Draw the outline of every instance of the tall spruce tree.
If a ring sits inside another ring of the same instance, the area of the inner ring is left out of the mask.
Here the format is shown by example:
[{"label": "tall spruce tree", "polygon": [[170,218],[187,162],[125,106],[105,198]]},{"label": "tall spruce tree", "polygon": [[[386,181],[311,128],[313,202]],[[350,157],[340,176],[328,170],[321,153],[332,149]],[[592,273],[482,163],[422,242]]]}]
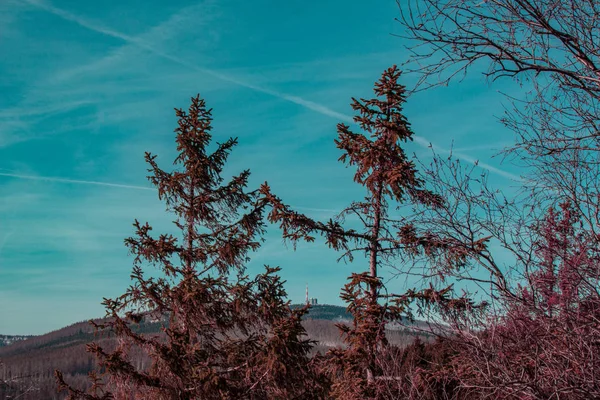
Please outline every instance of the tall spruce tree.
[{"label": "tall spruce tree", "polygon": [[[136,235],[124,241],[135,257],[132,275],[133,283],[123,295],[115,299],[105,299],[108,321],[96,327],[114,332],[119,343],[113,352],[93,343],[87,349],[96,355],[105,377],[103,386],[97,379],[89,393],[69,387],[60,372],[56,373],[60,389],[68,391],[70,399],[296,399],[322,398],[322,389],[308,356],[312,343],[304,335],[301,318],[307,309],[291,310],[277,268],[266,267],[266,272],[251,279],[244,273],[249,253],[259,248],[265,225],[263,218],[265,203],[258,201],[258,191],[247,191],[248,169],[226,182],[222,176],[224,165],[237,140],[232,138],[217,145],[213,153],[208,153],[212,117],[203,100],[195,96],[187,113],[181,109],[175,110],[179,120],[176,135],[178,155],[174,161],[175,169],[169,173],[158,166],[156,156],[146,153],[145,158],[150,167],[149,181],[157,187],[159,197],[176,217],[174,223],[181,234],[177,237],[167,233],[153,238],[149,223],[135,222]],[[139,334],[136,325],[150,315],[164,317],[163,335]],[[147,277],[142,268],[144,264],[154,265],[162,272],[162,277]],[[150,359],[149,367],[140,369],[133,356],[134,350]]]},{"label": "tall spruce tree", "polygon": [[[399,318],[404,314],[406,304],[414,297],[427,298],[423,292],[412,292],[412,296],[385,296],[378,271],[382,265],[391,264],[397,267],[398,258],[426,249],[430,251],[441,244],[432,237],[422,236],[406,221],[392,218],[389,212],[397,206],[412,203],[434,208],[442,203],[441,197],[426,189],[423,180],[419,177],[414,163],[406,155],[402,144],[412,139],[413,133],[402,111],[405,100],[405,87],[398,83],[401,72],[394,66],[384,72],[374,88],[376,99],[353,99],[351,106],[359,114],[353,119],[365,133],[356,133],[347,125],[338,123],[336,145],[343,153],[339,160],[357,169],[353,181],[365,187],[367,194],[363,201],[354,201],[334,219],[324,222],[317,221],[294,211],[272,192],[266,182],[261,189],[265,201],[272,206],[268,219],[273,223],[279,223],[284,237],[295,245],[299,240],[314,242],[314,233],[323,236],[328,246],[343,253],[342,257],[352,261],[354,252],[363,252],[367,255],[368,267],[366,272],[352,274],[341,295],[354,319],[352,326],[339,325],[348,346],[344,349],[336,349],[330,352],[323,365],[333,382],[331,396],[342,399],[378,398],[378,378],[385,378],[377,360],[386,344],[385,323]],[[347,216],[356,216],[362,229],[350,229],[343,226]]]}]

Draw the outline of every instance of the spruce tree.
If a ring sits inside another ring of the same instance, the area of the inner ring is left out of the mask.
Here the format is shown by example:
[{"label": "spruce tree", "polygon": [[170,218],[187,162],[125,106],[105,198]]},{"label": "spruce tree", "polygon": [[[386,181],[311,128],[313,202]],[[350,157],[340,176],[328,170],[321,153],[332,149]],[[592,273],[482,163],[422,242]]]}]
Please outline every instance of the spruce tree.
[{"label": "spruce tree", "polygon": [[[412,139],[413,132],[403,112],[406,95],[405,87],[398,82],[401,72],[394,66],[384,71],[374,90],[376,97],[372,99],[353,99],[351,107],[358,112],[353,121],[364,131],[356,133],[346,124],[338,124],[336,145],[343,153],[338,160],[356,168],[354,181],[366,189],[365,200],[353,202],[334,219],[325,222],[317,221],[293,210],[274,194],[266,182],[261,189],[265,201],[271,205],[269,221],[280,224],[284,238],[295,244],[300,239],[313,243],[315,234],[323,236],[328,247],[343,252],[341,259],[352,261],[356,251],[367,255],[367,271],[352,274],[341,295],[354,319],[351,326],[339,325],[347,346],[330,351],[322,366],[333,381],[331,394],[336,398],[345,399],[378,398],[378,378],[386,378],[378,360],[387,345],[385,334],[386,322],[399,319],[405,314],[407,304],[415,297],[425,298],[422,292],[413,292],[409,295],[398,296],[386,295],[379,273],[381,265],[395,265],[402,257],[425,249],[429,251],[441,245],[434,238],[419,234],[407,220],[390,217],[390,210],[405,204],[416,204],[427,207],[436,207],[442,203],[442,198],[426,189],[424,181],[419,176],[415,164],[405,153],[404,144]],[[360,230],[344,228],[347,216],[355,216],[361,226]]]},{"label": "spruce tree", "polygon": [[[222,176],[223,169],[230,153],[238,142],[233,137],[217,145],[212,154],[208,150],[211,140],[211,111],[199,96],[193,98],[188,112],[177,109],[178,126],[175,131],[178,154],[171,172],[160,169],[154,154],[146,153],[150,182],[157,187],[159,197],[176,217],[174,223],[180,235],[151,235],[152,226],[135,220],[136,235],[124,241],[135,258],[132,276],[133,283],[121,297],[104,300],[108,319],[96,328],[114,333],[119,341],[115,350],[109,351],[94,343],[88,345],[88,350],[96,355],[104,376],[103,383],[97,379],[88,394],[70,387],[60,372],[56,373],[60,388],[67,391],[71,399],[254,399],[304,399],[321,398],[322,389],[308,356],[312,343],[306,336],[300,320],[307,308],[291,310],[277,268],[266,267],[266,271],[250,279],[245,273],[250,253],[259,248],[265,228],[263,218],[265,203],[258,200],[259,192],[247,190],[250,173],[247,169],[226,182]],[[140,334],[135,325],[150,317],[164,319],[163,335]],[[137,352],[150,359],[149,367],[139,369],[133,356]],[[153,265],[163,273],[158,277],[149,277],[143,271],[143,265]]]}]

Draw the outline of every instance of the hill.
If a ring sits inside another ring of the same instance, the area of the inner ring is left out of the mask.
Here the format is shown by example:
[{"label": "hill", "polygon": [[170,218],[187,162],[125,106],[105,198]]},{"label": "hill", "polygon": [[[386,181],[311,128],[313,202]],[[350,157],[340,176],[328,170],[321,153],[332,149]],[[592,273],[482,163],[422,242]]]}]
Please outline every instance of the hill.
[{"label": "hill", "polygon": [[[0,399],[18,398],[22,400],[57,400],[65,397],[57,395],[53,372],[56,368],[64,372],[65,378],[79,388],[84,389],[88,386],[87,374],[95,368],[95,358],[86,352],[86,344],[94,341],[109,349],[115,345],[115,339],[109,333],[95,334],[93,327],[86,320],[40,336],[18,337],[7,337],[10,344],[0,348]],[[344,307],[331,305],[312,306],[303,323],[309,337],[317,342],[312,353],[319,352],[323,353],[332,347],[343,345],[336,323],[350,322],[350,316]],[[413,341],[416,334],[410,327],[392,327],[386,332],[390,342],[400,346],[406,345]],[[162,323],[149,317],[134,329],[141,332],[160,335]],[[139,358],[139,365],[143,366],[147,360]],[[291,307],[295,308],[303,306],[298,304]],[[102,322],[100,318],[95,322]]]},{"label": "hill", "polygon": [[[312,305],[307,315],[305,315],[304,319],[313,319],[320,320],[339,321],[346,320],[350,321],[352,317],[347,311],[345,307],[338,306],[334,305],[328,305],[325,304],[321,305]],[[304,304],[292,304],[291,307],[293,309],[300,308],[304,306]]]},{"label": "hill", "polygon": [[[304,320],[324,320],[336,322],[348,322],[352,320],[351,314],[347,311],[345,307],[334,305],[322,304],[324,305],[312,305],[308,313],[304,316]],[[401,322],[388,324],[387,329],[394,331],[396,330],[418,332],[418,334],[424,334],[423,332],[431,331],[432,328],[426,322],[419,320],[410,321],[406,318],[403,318]],[[295,304],[291,305],[292,309],[303,307],[305,304]]]}]

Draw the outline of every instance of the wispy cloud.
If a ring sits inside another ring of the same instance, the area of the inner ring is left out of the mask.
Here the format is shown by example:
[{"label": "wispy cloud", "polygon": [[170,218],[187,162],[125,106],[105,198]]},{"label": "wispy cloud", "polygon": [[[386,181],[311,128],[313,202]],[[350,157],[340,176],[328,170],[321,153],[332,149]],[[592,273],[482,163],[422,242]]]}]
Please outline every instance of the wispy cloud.
[{"label": "wispy cloud", "polygon": [[84,180],[68,179],[70,178],[52,177],[40,176],[11,173],[0,172],[0,176],[15,178],[20,179],[53,182],[73,184],[90,185],[110,187],[129,189],[140,190],[155,190],[154,188],[134,185],[130,185],[106,182]]},{"label": "wispy cloud", "polygon": [[[215,77],[221,80],[284,100],[301,106],[321,114],[349,123],[353,121],[353,117],[333,110],[323,105],[303,98],[267,88],[236,78],[212,69],[201,67],[191,62],[165,52],[139,37],[130,36],[59,8],[53,6],[47,3],[36,0],[22,0],[28,3],[64,19],[75,23],[90,30],[109,36],[120,39],[131,45],[138,47],[164,59],[169,60],[180,65]],[[455,156],[463,160],[477,165],[497,175],[514,180],[522,180],[517,176],[463,154],[454,153]],[[432,146],[430,141],[421,136],[416,136],[415,141],[418,145],[426,148]],[[433,146],[437,151],[450,154],[450,150],[437,146]]]},{"label": "wispy cloud", "polygon": [[43,120],[50,115],[57,115],[71,111],[86,105],[91,104],[91,102],[86,100],[80,100],[76,101],[52,102],[48,104],[30,106],[28,107],[18,107],[0,110],[0,148],[18,143],[29,139],[39,133],[33,132],[31,128],[32,124]]},{"label": "wispy cloud", "polygon": [[35,0],[22,0],[26,3],[44,10],[66,20],[76,23],[81,26],[94,31],[126,41],[131,43],[136,42],[136,38],[113,30],[105,27],[61,9],[44,2]]},{"label": "wispy cloud", "polygon": [[10,109],[0,110],[0,119],[15,120],[20,119],[23,117],[31,117],[69,111],[81,106],[86,105],[92,102],[84,99],[79,101],[54,103],[31,107],[24,109]]},{"label": "wispy cloud", "polygon": [[166,53],[139,37],[130,36],[98,24],[76,15],[43,2],[32,0],[23,0],[28,3],[64,19],[75,23],[83,27],[102,34],[123,40],[127,43],[149,52],[180,65],[215,77],[221,80],[243,87],[288,101],[299,105],[319,113],[348,122],[352,122],[352,117],[335,111],[323,105],[292,95],[273,90],[240,80],[212,69],[204,68],[176,56]]},{"label": "wispy cloud", "polygon": [[[81,46],[75,36],[69,42],[74,44],[70,59],[57,58],[57,62],[47,66],[43,61],[33,76],[29,71],[21,72],[17,66],[11,65],[13,75],[26,77],[19,83],[21,94],[0,110],[0,149],[21,142],[66,133],[75,129],[82,131],[95,131],[104,126],[103,122],[120,122],[124,107],[135,104],[137,112],[127,115],[129,119],[140,119],[144,110],[139,103],[141,98],[152,96],[155,105],[158,94],[167,93],[184,79],[198,79],[198,73],[182,74],[178,69],[161,71],[160,78],[140,67],[145,67],[145,55],[152,57],[152,52],[143,49],[143,45],[131,43],[136,41],[171,48],[175,45],[182,30],[203,28],[208,25],[218,13],[213,0],[206,1],[183,8],[169,18],[134,37],[107,29],[102,35],[116,38],[127,43],[109,50],[107,54],[100,57],[96,55],[93,46]],[[44,2],[29,0],[9,0],[13,7],[8,7],[8,11],[22,14],[33,10],[45,12],[77,25],[87,24],[84,28],[95,32],[103,27],[81,18],[77,24],[72,20],[79,17]],[[40,38],[49,53],[60,53],[65,48],[64,44],[51,39]],[[54,118],[58,113],[71,113],[58,124],[51,126],[43,123],[47,117]],[[20,28],[20,41],[26,36],[33,46],[38,46],[36,34],[26,33],[25,28]],[[6,3],[0,0],[0,26],[4,20]],[[18,56],[7,59],[19,59],[18,55],[27,53],[28,46],[12,51]],[[217,35],[210,33],[210,41],[205,41],[208,47],[214,46]],[[202,44],[195,42],[196,49]],[[28,23],[24,17],[22,23]]]},{"label": "wispy cloud", "polygon": [[[126,189],[155,191],[155,188],[135,185],[131,185],[96,181],[80,180],[58,177],[50,177],[44,176],[28,175],[13,173],[0,172],[0,176],[27,180],[31,180],[51,182],[71,184],[100,186],[117,188]],[[323,213],[332,214],[337,213],[341,210],[308,207],[300,206],[292,206],[293,209],[301,210],[318,213]],[[0,243],[0,252],[2,249],[5,243]]]},{"label": "wispy cloud", "polygon": [[422,137],[416,136],[414,138],[415,143],[421,146],[430,148],[439,153],[446,154],[451,154],[456,157],[460,159],[478,166],[490,172],[512,180],[519,182],[523,180],[520,176],[516,175],[480,161],[470,156],[437,146]]},{"label": "wispy cloud", "polygon": [[476,145],[463,147],[459,147],[453,148],[453,152],[462,153],[466,152],[481,151],[500,151],[514,144],[506,141],[504,142],[500,142],[481,145]]},{"label": "wispy cloud", "polygon": [[313,212],[322,213],[338,213],[341,211],[337,209],[336,209],[317,208],[298,206],[292,206],[292,208],[302,210]]}]

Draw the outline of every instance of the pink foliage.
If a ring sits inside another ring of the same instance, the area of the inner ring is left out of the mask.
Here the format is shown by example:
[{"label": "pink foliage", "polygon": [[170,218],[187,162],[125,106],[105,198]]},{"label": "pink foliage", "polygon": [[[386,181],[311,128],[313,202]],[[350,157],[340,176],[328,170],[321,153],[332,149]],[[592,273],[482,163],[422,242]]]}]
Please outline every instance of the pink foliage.
[{"label": "pink foliage", "polygon": [[459,332],[460,352],[451,364],[463,387],[477,388],[501,398],[563,398],[567,399],[598,398],[600,394],[600,352],[598,346],[600,335],[600,298],[598,294],[600,267],[595,238],[580,224],[580,220],[570,203],[562,203],[558,211],[551,208],[536,230],[540,234],[534,242],[538,264],[524,275],[528,284],[519,286],[516,295],[505,297],[506,312],[479,333]]}]

